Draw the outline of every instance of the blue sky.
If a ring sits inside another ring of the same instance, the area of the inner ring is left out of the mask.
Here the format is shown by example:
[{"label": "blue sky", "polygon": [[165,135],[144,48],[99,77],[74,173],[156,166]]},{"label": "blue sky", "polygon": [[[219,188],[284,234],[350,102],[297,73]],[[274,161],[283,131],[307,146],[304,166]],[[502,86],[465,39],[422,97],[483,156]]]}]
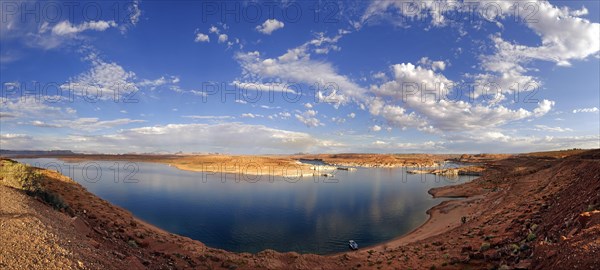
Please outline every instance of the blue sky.
[{"label": "blue sky", "polygon": [[600,148],[600,48],[600,4],[596,1],[442,1],[423,1],[416,7],[412,1],[318,1],[234,2],[103,1],[71,2],[2,1],[0,36],[0,78],[2,89],[0,144],[3,149],[69,149],[82,152],[214,152],[248,154],[315,152],[421,152],[436,153],[521,152],[570,148]]}]

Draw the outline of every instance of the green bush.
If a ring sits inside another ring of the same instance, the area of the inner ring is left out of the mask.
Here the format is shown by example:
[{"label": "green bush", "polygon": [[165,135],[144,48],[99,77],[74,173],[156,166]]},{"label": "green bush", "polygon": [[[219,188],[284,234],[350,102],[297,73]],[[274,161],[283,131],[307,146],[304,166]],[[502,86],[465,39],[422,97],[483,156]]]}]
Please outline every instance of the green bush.
[{"label": "green bush", "polygon": [[40,181],[41,177],[40,173],[36,171],[32,170],[32,168],[26,165],[19,163],[12,163],[8,161],[2,161],[2,169],[0,175],[2,179],[3,184],[14,188],[23,190],[29,193],[37,193],[42,189]]},{"label": "green bush", "polygon": [[57,210],[66,209],[68,208],[68,206],[59,195],[43,190],[39,190],[35,195],[39,197],[44,201],[49,204]]},{"label": "green bush", "polygon": [[538,225],[536,224],[532,224],[534,225],[531,225],[530,229],[531,231],[535,231],[538,227]]},{"label": "green bush", "polygon": [[485,251],[489,249],[490,249],[490,243],[485,242],[483,243],[482,244],[480,248],[480,251]]},{"label": "green bush", "polygon": [[0,173],[0,183],[11,187],[25,191],[29,195],[38,197],[56,209],[67,209],[68,205],[63,200],[60,196],[56,194],[44,189],[41,183],[42,174],[31,167],[24,164],[18,163],[11,160],[1,160]]},{"label": "green bush", "polygon": [[512,251],[512,253],[518,253],[520,249],[520,246],[516,244],[512,244],[511,243],[510,248]]}]

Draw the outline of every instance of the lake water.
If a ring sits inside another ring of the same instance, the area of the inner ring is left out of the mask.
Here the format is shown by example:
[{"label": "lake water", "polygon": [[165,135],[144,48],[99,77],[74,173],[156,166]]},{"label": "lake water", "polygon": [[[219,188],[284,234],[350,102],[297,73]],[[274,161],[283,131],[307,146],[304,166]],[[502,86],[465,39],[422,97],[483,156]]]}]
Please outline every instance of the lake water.
[{"label": "lake water", "polygon": [[290,251],[324,254],[346,251],[348,240],[353,239],[362,247],[378,244],[408,233],[426,221],[427,217],[426,210],[439,203],[443,199],[433,199],[427,192],[430,188],[466,182],[475,177],[463,176],[452,179],[427,175],[408,175],[405,168],[360,168],[356,171],[336,171],[333,178],[318,177],[290,178],[266,176],[236,176],[238,181],[234,180],[234,175],[213,175],[206,173],[184,171],[162,164],[120,161],[89,161],[78,163],[69,163],[61,160],[45,159],[17,159],[22,162],[39,167],[57,170],[72,178],[96,195],[131,212],[137,217],[167,231],[199,240],[209,246],[237,252],[258,252],[265,249],[272,249],[283,252]]}]

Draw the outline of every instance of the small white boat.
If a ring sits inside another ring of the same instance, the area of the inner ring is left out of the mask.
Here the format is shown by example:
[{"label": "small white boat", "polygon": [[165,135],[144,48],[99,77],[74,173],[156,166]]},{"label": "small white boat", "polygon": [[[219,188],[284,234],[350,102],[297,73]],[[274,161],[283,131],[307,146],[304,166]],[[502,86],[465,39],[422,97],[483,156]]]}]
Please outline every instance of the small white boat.
[{"label": "small white boat", "polygon": [[358,244],[353,240],[349,240],[349,247],[353,250],[357,250],[358,248]]}]

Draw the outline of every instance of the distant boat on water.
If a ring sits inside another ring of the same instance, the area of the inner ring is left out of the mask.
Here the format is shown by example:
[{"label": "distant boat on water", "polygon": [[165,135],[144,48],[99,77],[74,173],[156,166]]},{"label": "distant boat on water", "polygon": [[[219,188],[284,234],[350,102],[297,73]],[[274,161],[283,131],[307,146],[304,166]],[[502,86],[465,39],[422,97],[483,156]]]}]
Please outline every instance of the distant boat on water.
[{"label": "distant boat on water", "polygon": [[358,250],[358,244],[353,240],[349,240],[349,247],[353,250]]}]

